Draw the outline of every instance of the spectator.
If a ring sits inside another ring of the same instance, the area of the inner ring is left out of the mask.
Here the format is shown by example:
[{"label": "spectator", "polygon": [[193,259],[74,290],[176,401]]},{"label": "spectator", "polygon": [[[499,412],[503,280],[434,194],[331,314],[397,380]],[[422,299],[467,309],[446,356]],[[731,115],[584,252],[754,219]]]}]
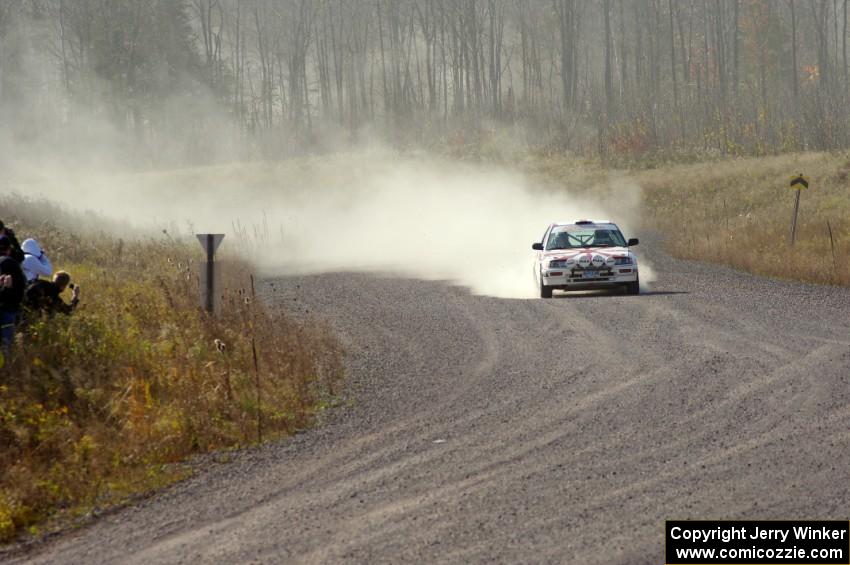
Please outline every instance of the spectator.
[{"label": "spectator", "polygon": [[28,284],[36,280],[41,276],[50,277],[53,273],[52,265],[50,261],[35,239],[30,238],[23,241],[21,246],[25,256],[22,264],[22,268]]},{"label": "spectator", "polygon": [[[73,285],[69,274],[64,271],[59,271],[53,276],[53,281],[38,279],[28,286],[26,290],[26,302],[29,309],[35,312],[40,311],[52,315],[56,313],[71,314],[79,303],[80,286]],[[72,291],[72,298],[70,303],[65,302],[60,296],[70,284]]]},{"label": "spectator", "polygon": [[22,263],[24,259],[24,254],[14,232],[11,228],[6,227],[2,221],[0,221],[0,236],[4,236],[9,240],[11,247],[11,257],[15,259],[18,263]]},{"label": "spectator", "polygon": [[7,349],[13,341],[21,304],[24,296],[26,281],[20,265],[12,256],[12,243],[8,237],[0,235],[0,345],[3,349]]}]

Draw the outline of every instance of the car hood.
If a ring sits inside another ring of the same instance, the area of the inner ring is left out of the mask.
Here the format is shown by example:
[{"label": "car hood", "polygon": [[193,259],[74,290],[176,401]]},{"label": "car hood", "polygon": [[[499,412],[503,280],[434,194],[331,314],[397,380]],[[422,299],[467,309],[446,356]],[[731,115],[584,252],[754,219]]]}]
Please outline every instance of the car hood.
[{"label": "car hood", "polygon": [[543,252],[543,258],[547,260],[551,260],[568,259],[576,257],[583,254],[600,255],[604,257],[622,257],[631,255],[629,249],[625,247],[604,247],[592,248],[570,249],[566,249],[547,251]]}]

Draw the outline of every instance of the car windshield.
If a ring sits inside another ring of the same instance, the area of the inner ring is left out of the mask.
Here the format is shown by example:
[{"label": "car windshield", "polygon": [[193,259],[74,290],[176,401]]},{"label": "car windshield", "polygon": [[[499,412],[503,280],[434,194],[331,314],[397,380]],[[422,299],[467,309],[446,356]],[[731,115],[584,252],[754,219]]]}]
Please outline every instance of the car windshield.
[{"label": "car windshield", "polygon": [[621,247],[626,245],[625,240],[619,230],[614,228],[602,228],[579,226],[562,226],[552,230],[546,244],[546,250],[566,249],[596,247]]}]

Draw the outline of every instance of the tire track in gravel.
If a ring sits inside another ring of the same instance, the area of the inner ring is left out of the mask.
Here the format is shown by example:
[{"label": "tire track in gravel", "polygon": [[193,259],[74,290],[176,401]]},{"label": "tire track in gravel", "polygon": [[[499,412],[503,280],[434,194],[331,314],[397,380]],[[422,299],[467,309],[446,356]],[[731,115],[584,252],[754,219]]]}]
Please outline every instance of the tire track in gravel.
[{"label": "tire track in gravel", "polygon": [[277,279],[265,297],[296,315],[307,311],[331,324],[348,348],[348,404],[334,411],[323,425],[287,440],[238,454],[232,463],[213,466],[169,490],[22,553],[0,554],[11,562],[161,563],[280,562],[519,562],[656,563],[661,559],[663,522],[666,518],[846,518],[850,489],[845,472],[850,463],[850,291],[771,281],[721,268],[675,260],[654,252],[651,236],[643,241],[660,277],[650,293],[635,297],[591,293],[547,300],[504,300],[470,295],[466,290],[441,283],[346,273]]}]

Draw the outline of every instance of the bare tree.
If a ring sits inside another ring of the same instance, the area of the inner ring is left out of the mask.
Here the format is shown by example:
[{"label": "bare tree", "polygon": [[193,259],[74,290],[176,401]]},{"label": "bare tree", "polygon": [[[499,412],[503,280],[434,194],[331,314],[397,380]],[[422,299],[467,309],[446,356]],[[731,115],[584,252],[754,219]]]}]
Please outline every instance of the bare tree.
[{"label": "bare tree", "polygon": [[[600,150],[630,154],[663,151],[762,153],[789,147],[834,148],[849,143],[850,109],[846,103],[850,76],[847,51],[848,0],[747,0],[596,0],[249,0],[0,0],[0,77],[0,99],[57,96],[64,100],[44,107],[89,107],[147,141],[174,127],[165,110],[176,97],[210,96],[242,142],[272,155],[292,151],[313,142],[316,124],[355,135],[366,125],[398,140],[476,139],[485,128],[516,128],[531,143],[586,152]],[[24,71],[22,52],[45,55],[54,67],[38,77]],[[9,22],[20,15],[19,22],[42,22],[50,37],[40,43]],[[212,119],[197,111],[195,128],[202,132]]]}]

